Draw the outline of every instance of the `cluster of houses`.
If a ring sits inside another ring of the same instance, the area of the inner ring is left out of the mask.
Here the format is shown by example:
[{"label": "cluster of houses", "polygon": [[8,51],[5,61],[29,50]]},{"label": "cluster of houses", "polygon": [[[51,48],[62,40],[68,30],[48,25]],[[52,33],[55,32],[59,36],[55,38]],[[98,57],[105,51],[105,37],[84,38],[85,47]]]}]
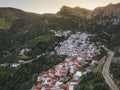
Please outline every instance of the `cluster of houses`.
[{"label": "cluster of houses", "polygon": [[60,30],[56,31],[55,30],[51,30],[51,32],[54,32],[55,36],[61,37],[62,36],[66,36],[70,35],[71,31],[69,30],[64,31]]},{"label": "cluster of houses", "polygon": [[92,61],[91,65],[97,62],[94,60],[93,61],[93,57],[97,55],[98,50],[96,45],[95,44],[90,42],[89,39],[90,35],[86,34],[87,33],[83,33],[77,32],[79,33],[73,34],[66,40],[60,43],[61,45],[61,46],[56,48],[57,53],[61,55],[67,55],[66,59],[62,62],[55,66],[54,66],[47,71],[45,72],[40,73],[37,79],[38,84],[34,85],[33,86],[31,90],[74,90],[74,86],[78,84],[80,82],[82,75],[86,74],[87,73],[92,71],[92,66],[90,65],[86,67],[84,67],[87,61]]}]

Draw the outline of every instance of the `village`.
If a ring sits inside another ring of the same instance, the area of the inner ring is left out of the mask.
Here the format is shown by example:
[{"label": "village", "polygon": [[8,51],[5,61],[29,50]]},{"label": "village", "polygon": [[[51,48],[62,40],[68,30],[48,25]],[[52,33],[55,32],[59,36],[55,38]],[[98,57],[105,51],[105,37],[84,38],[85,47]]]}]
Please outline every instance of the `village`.
[{"label": "village", "polygon": [[89,40],[92,36],[92,35],[84,33],[77,32],[76,34],[72,34],[68,39],[62,42],[60,42],[60,46],[55,47],[55,49],[58,55],[66,55],[66,57],[64,61],[54,66],[47,71],[45,72],[40,73],[38,77],[37,78],[37,84],[33,85],[32,89],[30,90],[74,90],[74,86],[78,84],[81,80],[81,77],[86,74],[92,71],[94,69],[91,67],[99,62],[93,58],[99,53],[99,49],[95,44],[94,42],[90,42],[90,40]]}]

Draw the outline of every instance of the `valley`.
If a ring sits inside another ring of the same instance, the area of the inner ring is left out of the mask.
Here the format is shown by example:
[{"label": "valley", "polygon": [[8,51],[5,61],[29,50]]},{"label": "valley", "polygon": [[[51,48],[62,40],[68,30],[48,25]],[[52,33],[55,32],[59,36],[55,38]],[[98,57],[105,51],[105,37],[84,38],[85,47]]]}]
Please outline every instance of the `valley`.
[{"label": "valley", "polygon": [[[8,7],[4,8],[0,8],[0,90],[54,90],[58,89],[65,90],[108,90],[110,89],[114,90],[114,86],[118,90],[117,85],[119,88],[119,77],[120,73],[118,67],[119,69],[119,63],[120,41],[120,3],[115,4],[110,4],[106,6],[102,7],[95,8],[94,10],[89,10],[84,8],[76,7],[72,8],[67,6],[63,6],[58,12],[53,14],[49,13],[43,14],[37,14],[17,9]],[[115,81],[115,84],[112,82]]]}]

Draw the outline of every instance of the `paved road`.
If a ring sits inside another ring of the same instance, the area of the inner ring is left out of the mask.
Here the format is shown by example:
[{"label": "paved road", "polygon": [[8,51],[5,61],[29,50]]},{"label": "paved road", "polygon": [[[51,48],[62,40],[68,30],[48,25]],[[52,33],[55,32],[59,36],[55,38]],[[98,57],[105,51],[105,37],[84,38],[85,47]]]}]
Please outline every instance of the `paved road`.
[{"label": "paved road", "polygon": [[119,89],[114,82],[110,76],[109,71],[110,64],[114,55],[114,52],[111,51],[104,47],[103,48],[108,51],[108,56],[105,63],[104,64],[102,72],[104,78],[111,89],[112,90],[119,90]]},{"label": "paved road", "polygon": [[43,55],[45,55],[45,53],[41,53],[43,54],[37,55],[38,56],[33,59],[29,60],[19,63],[11,63],[13,64],[8,63],[4,64],[0,64],[0,66],[5,67],[9,65],[11,65],[11,67],[17,67],[21,65],[22,64],[24,64],[32,62],[38,59]]},{"label": "paved road", "polygon": [[24,64],[32,62],[38,59],[43,55],[46,55],[43,53],[39,55],[38,54],[36,58],[29,60],[23,62],[22,64]]}]

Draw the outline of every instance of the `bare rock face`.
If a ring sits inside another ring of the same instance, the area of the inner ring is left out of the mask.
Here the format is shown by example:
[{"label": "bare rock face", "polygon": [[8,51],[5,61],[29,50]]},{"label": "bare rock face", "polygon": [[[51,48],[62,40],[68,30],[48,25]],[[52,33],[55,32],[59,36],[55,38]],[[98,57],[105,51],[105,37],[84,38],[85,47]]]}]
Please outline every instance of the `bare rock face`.
[{"label": "bare rock face", "polygon": [[71,8],[72,7],[63,6],[59,12],[57,14],[63,15],[66,16],[76,16],[84,18],[86,18],[88,13],[89,12],[91,11],[84,8],[77,7]]},{"label": "bare rock face", "polygon": [[57,14],[65,16],[77,16],[78,18],[82,18],[87,20],[96,19],[96,20],[98,24],[102,24],[106,25],[108,23],[112,25],[116,25],[120,23],[120,3],[116,4],[110,4],[104,7],[100,7],[96,8],[95,9],[91,11],[92,10],[88,10],[83,8],[78,7],[72,8],[65,6],[63,6],[59,12]]},{"label": "bare rock face", "polygon": [[105,24],[109,22],[111,25],[116,25],[120,23],[120,3],[116,4],[110,4],[105,7],[99,7],[97,8],[89,14],[88,13],[88,17],[89,19],[93,18],[97,18],[98,20],[98,24]]},{"label": "bare rock face", "polygon": [[92,17],[94,17],[98,15],[102,17],[106,17],[105,16],[113,18],[112,17],[120,18],[120,3],[117,4],[110,4],[105,7],[101,7],[95,8],[92,12]]}]

